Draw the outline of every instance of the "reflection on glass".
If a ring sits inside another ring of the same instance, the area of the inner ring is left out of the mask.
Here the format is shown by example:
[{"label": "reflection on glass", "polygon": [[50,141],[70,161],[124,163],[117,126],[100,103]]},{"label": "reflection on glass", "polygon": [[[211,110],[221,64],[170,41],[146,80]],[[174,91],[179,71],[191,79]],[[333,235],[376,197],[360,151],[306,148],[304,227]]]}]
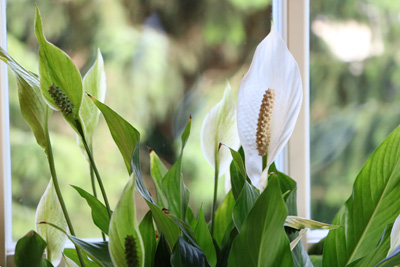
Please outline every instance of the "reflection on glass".
[{"label": "reflection on glass", "polygon": [[[180,147],[179,139],[174,143],[191,114],[193,118],[192,133],[184,153],[184,174],[185,182],[191,190],[191,200],[203,204],[203,210],[210,210],[213,191],[213,171],[202,156],[199,139],[201,124],[205,115],[221,98],[228,78],[236,95],[239,82],[247,70],[255,47],[267,34],[270,28],[271,13],[270,0],[248,1],[237,0],[219,1],[100,1],[61,1],[39,0],[38,4],[42,14],[47,39],[67,52],[84,74],[95,59],[97,47],[101,49],[105,63],[108,89],[105,102],[124,117],[141,132],[141,155],[144,178],[150,191],[155,195],[154,189],[149,177],[149,158],[146,146],[151,147],[168,165],[176,161],[176,148]],[[34,226],[35,208],[50,178],[44,153],[36,144],[33,136],[20,114],[14,80],[10,76],[10,93],[13,212],[13,238],[18,239]],[[89,207],[69,185],[77,185],[91,192],[88,167],[76,143],[75,135],[62,119],[60,114],[54,113],[50,123],[56,165],[62,189],[78,237],[99,237],[100,233],[93,227],[87,227],[91,222]],[[37,54],[38,46],[33,31],[34,11],[34,2],[26,0],[7,1],[8,51],[20,62],[29,69],[37,73]],[[94,136],[94,149],[95,157],[113,208],[128,178],[123,161],[109,133],[104,121],[100,118],[100,124]],[[143,202],[138,211],[141,217],[148,209],[139,195],[136,200]]]},{"label": "reflection on glass", "polygon": [[396,1],[367,1],[355,0],[338,2],[331,0],[327,1],[311,1],[310,42],[311,46],[310,57],[311,89],[311,146],[312,218],[330,223],[334,215],[351,193],[352,184],[367,158],[384,139],[400,122],[400,52],[398,45],[400,38],[400,3]]}]

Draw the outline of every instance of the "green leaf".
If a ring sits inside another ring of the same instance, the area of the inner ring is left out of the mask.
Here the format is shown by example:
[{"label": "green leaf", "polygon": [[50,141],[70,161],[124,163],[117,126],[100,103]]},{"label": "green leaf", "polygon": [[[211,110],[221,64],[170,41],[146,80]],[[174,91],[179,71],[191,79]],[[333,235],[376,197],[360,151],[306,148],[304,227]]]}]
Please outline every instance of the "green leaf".
[{"label": "green leaf", "polygon": [[156,188],[157,194],[157,205],[162,208],[166,208],[167,206],[168,201],[166,196],[164,187],[162,183],[162,180],[166,174],[167,174],[168,170],[162,162],[156,153],[152,150],[150,152],[150,161],[151,169],[150,167],[151,175],[152,177]]},{"label": "green leaf", "polygon": [[312,229],[323,229],[328,230],[335,229],[340,227],[342,226],[327,224],[320,222],[296,216],[287,216],[287,217],[285,221],[285,226],[287,226],[298,230],[307,228]]},{"label": "green leaf", "polygon": [[278,178],[272,174],[269,178],[267,187],[258,199],[243,225],[240,233],[234,241],[228,263],[228,266],[294,266],[288,238],[286,235],[283,225],[287,214],[285,203],[282,196]]},{"label": "green leaf", "polygon": [[91,213],[94,224],[102,231],[106,234],[108,235],[110,220],[107,210],[107,209],[104,204],[102,204],[99,200],[89,193],[79,187],[75,186],[71,186],[84,198],[91,209]]},{"label": "green leaf", "polygon": [[39,223],[44,221],[46,222],[50,222],[59,226],[66,231],[67,229],[67,223],[64,216],[61,206],[56,194],[53,183],[51,178],[46,189],[39,202],[36,212],[36,230],[39,235],[46,241],[47,245],[46,250],[47,254],[47,258],[53,265],[58,266],[61,260],[62,256],[62,252],[66,241],[66,237],[63,233],[52,227]]},{"label": "green leaf", "polygon": [[132,159],[134,152],[136,146],[139,141],[140,135],[138,131],[130,124],[124,119],[110,108],[96,99],[92,96],[90,96],[91,99],[100,111],[102,112],[114,141],[118,147],[121,153],[128,171],[129,175],[131,175],[133,171],[131,164]]},{"label": "green leaf", "polygon": [[[63,252],[65,256],[72,260],[79,266],[80,262],[79,258],[75,249],[64,249],[64,252]],[[82,256],[84,263],[86,267],[98,267],[99,265],[93,261],[89,260],[85,252],[81,251]]]},{"label": "green leaf", "polygon": [[188,204],[188,191],[185,186],[183,182],[182,171],[182,167],[181,167],[183,155],[183,150],[185,146],[190,133],[191,123],[191,117],[183,133],[181,138],[182,142],[182,146],[180,155],[178,159],[165,176],[162,181],[162,183],[165,189],[166,197],[168,200],[168,208],[172,214],[176,215],[179,219],[184,219],[186,211]]},{"label": "green leaf", "polygon": [[211,235],[204,217],[204,213],[201,207],[198,217],[197,225],[194,229],[194,235],[198,245],[205,255],[207,259],[209,264],[213,267],[216,266],[217,260],[216,252],[215,249]]},{"label": "green leaf", "polygon": [[42,93],[46,101],[53,109],[60,110],[54,99],[51,96],[48,91],[50,86],[54,84],[64,92],[73,105],[72,115],[68,116],[63,113],[64,118],[76,129],[75,122],[79,117],[79,111],[82,101],[83,96],[82,83],[82,79],[79,70],[68,55],[52,44],[47,41],[44,35],[42,27],[42,21],[38,7],[36,7],[35,30],[36,37],[39,43],[39,62],[40,86]]},{"label": "green leaf", "polygon": [[171,250],[163,234],[161,234],[160,237],[157,248],[155,257],[155,261],[154,266],[161,267],[171,267],[170,258],[171,254]]},{"label": "green leaf", "polygon": [[369,158],[356,179],[351,196],[335,217],[333,224],[338,225],[342,225],[343,227],[330,231],[325,242],[323,260],[324,266],[343,266],[365,256],[373,251],[380,238],[381,234],[387,225],[395,220],[400,212],[400,201],[394,201],[400,198],[400,127],[398,127],[377,149]]},{"label": "green leaf", "polygon": [[186,241],[181,237],[179,236],[178,242],[176,244],[172,252],[171,259],[171,265],[175,267],[185,267],[189,266],[194,267],[200,267],[209,266],[207,262],[206,258],[203,252],[199,249],[193,246]]},{"label": "green leaf", "polygon": [[144,255],[145,257],[144,262],[144,266],[146,267],[150,267],[154,266],[154,258],[156,251],[156,238],[152,215],[151,211],[148,211],[142,220],[139,226],[140,235],[142,236],[144,251]]},{"label": "green leaf", "polygon": [[[83,79],[83,89],[84,91],[100,101],[103,102],[105,97],[106,91],[106,78],[104,68],[104,64],[102,56],[100,50],[97,50],[97,56],[96,61],[86,74]],[[85,137],[89,143],[89,147],[91,147],[91,142],[94,131],[98,123],[99,117],[99,111],[90,98],[86,96],[83,99],[82,105],[80,111],[80,116],[84,126],[84,131]]]},{"label": "green leaf", "polygon": [[158,207],[154,204],[146,200],[147,203],[151,211],[159,232],[164,235],[167,242],[171,249],[173,248],[177,240],[180,233],[180,228]]},{"label": "green leaf", "polygon": [[44,100],[41,93],[39,79],[38,75],[29,71],[24,68],[17,62],[4,50],[0,46],[0,59],[7,64],[13,73],[16,79],[21,112],[23,117],[32,130],[38,144],[43,148],[47,148],[47,133],[48,119],[52,112]]},{"label": "green leaf", "polygon": [[46,266],[44,262],[43,254],[46,246],[46,242],[34,231],[30,231],[23,237],[17,242],[15,250],[14,260],[16,267],[27,267],[25,266],[37,267]]},{"label": "green leaf", "polygon": [[259,196],[260,195],[257,189],[256,189],[246,181],[245,180],[245,184],[237,200],[233,209],[233,220],[237,229],[240,233],[241,228],[254,204]]},{"label": "green leaf", "polygon": [[[386,256],[390,246],[390,234],[393,224],[389,224],[385,229],[382,235],[378,245],[376,247],[373,251],[364,257],[354,261],[348,265],[346,266],[350,267],[354,267],[375,266],[380,266],[379,264],[384,262],[387,259]],[[384,266],[389,266],[391,267],[397,265],[395,264],[391,265],[383,265]],[[387,262],[390,264],[390,260]]]},{"label": "green leaf", "polygon": [[144,251],[142,239],[139,232],[138,224],[136,218],[136,208],[134,198],[134,176],[128,182],[124,189],[111,218],[109,233],[109,249],[113,263],[117,266],[142,266],[144,262]]},{"label": "green leaf", "polygon": [[[73,260],[69,258],[64,255],[63,254],[64,263],[66,267],[79,267]],[[84,266],[86,267],[86,265]]]},{"label": "green leaf", "polygon": [[145,187],[142,177],[140,169],[139,152],[139,143],[140,135],[138,131],[129,123],[110,108],[106,105],[100,102],[92,96],[89,96],[95,104],[102,113],[105,119],[109,129],[114,141],[119,149],[123,158],[127,169],[130,176],[134,171],[135,175],[135,181],[137,189],[146,200],[154,203],[149,193]]},{"label": "green leaf", "polygon": [[88,242],[71,235],[70,235],[62,229],[56,225],[49,223],[46,222],[42,224],[47,224],[57,229],[65,234],[74,245],[81,249],[87,254],[89,258],[101,266],[108,267],[112,267],[114,266],[111,260],[111,259],[108,246],[108,242]]},{"label": "green leaf", "polygon": [[214,239],[216,243],[217,243],[219,247],[222,247],[223,243],[223,239],[226,233],[230,233],[233,227],[234,227],[233,222],[232,216],[233,210],[235,204],[235,200],[233,196],[232,191],[229,191],[225,198],[218,208],[215,215],[214,235]]}]

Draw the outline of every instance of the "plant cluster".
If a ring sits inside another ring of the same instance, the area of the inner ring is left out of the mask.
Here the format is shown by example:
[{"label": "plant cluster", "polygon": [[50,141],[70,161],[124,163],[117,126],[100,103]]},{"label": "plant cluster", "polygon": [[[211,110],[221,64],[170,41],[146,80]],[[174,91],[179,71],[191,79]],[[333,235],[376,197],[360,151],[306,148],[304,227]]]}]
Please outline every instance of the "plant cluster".
[{"label": "plant cluster", "polygon": [[[62,258],[67,266],[285,266],[392,266],[400,264],[400,220],[396,220],[400,212],[400,204],[397,200],[400,196],[400,128],[396,129],[371,156],[356,179],[352,196],[346,202],[331,225],[298,217],[296,203],[296,182],[278,170],[273,162],[288,140],[294,128],[302,100],[302,90],[299,68],[275,28],[259,45],[249,71],[240,84],[237,109],[231,99],[231,88],[227,85],[223,99],[211,110],[204,120],[201,135],[203,153],[214,170],[215,190],[210,222],[206,221],[202,207],[189,207],[189,189],[185,186],[182,174],[183,151],[190,135],[191,117],[181,136],[181,151],[175,164],[168,170],[154,151],[150,150],[151,173],[157,192],[156,198],[150,195],[143,182],[139,160],[140,134],[131,124],[103,103],[105,94],[105,75],[100,50],[93,66],[83,78],[69,56],[47,41],[43,33],[40,12],[36,11],[35,31],[39,44],[39,75],[26,70],[0,47],[0,59],[7,63],[17,80],[21,110],[37,141],[46,154],[52,178],[37,208],[36,219],[37,229],[28,233],[17,242],[15,253],[16,266],[57,266]],[[90,207],[93,221],[103,236],[103,241],[91,242],[76,237],[59,185],[47,123],[54,109],[63,113],[64,118],[77,133],[80,145],[91,168],[92,193],[76,186],[72,186]],[[100,113],[104,116],[112,137],[120,151],[127,169],[129,179],[116,206],[112,210],[92,153],[92,138]],[[310,257],[300,241],[308,229],[318,228],[332,230],[323,242],[323,255]],[[217,207],[216,195],[219,177],[224,174],[230,175],[230,189],[221,204]],[[150,209],[140,223],[136,220],[135,189],[142,195]],[[75,249],[63,248],[67,238],[75,245]],[[100,188],[102,201],[97,196],[96,181]]]}]

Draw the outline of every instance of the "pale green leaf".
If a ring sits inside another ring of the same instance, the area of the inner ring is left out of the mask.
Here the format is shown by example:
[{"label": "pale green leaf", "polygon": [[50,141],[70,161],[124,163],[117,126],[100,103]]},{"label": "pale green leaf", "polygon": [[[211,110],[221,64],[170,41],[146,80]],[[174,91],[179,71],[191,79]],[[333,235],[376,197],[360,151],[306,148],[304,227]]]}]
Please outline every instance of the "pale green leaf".
[{"label": "pale green leaf", "polygon": [[64,117],[76,131],[76,121],[79,117],[79,111],[83,97],[82,80],[79,70],[68,55],[64,52],[46,40],[43,32],[41,16],[38,8],[36,6],[35,31],[36,37],[39,43],[39,63],[40,85],[41,91],[47,103],[55,110],[61,110],[47,90],[54,84],[63,91],[73,105],[72,114],[68,116],[63,113]]},{"label": "pale green leaf", "polygon": [[165,190],[163,184],[162,185],[162,180],[166,174],[167,174],[168,170],[162,162],[156,153],[152,150],[151,149],[150,156],[150,161],[151,169],[150,167],[151,175],[152,177],[156,188],[157,194],[157,204],[158,206],[163,208],[167,207],[168,200],[167,199],[164,190]]},{"label": "pale green leaf", "polygon": [[135,182],[133,176],[128,182],[124,189],[116,207],[111,218],[109,232],[109,248],[111,257],[114,264],[119,267],[127,266],[144,266],[144,253],[143,242],[139,230],[138,223],[136,217],[136,209],[134,197]]},{"label": "pale green leaf", "polygon": [[310,229],[321,229],[330,230],[335,229],[340,227],[342,226],[328,224],[300,217],[296,216],[287,216],[286,220],[285,221],[285,226],[287,226],[298,230],[307,228]]},{"label": "pale green leaf", "polygon": [[197,224],[193,231],[198,245],[205,255],[207,259],[209,264],[213,267],[215,267],[217,263],[217,257],[216,252],[210,232],[204,217],[204,214],[202,208],[201,208],[199,213],[198,218]]},{"label": "pale green leaf", "polygon": [[38,233],[47,243],[46,251],[47,253],[47,258],[53,265],[57,266],[60,262],[62,257],[62,253],[66,240],[66,236],[61,232],[48,225],[44,224],[38,224],[41,222],[48,222],[57,225],[65,231],[67,230],[67,223],[64,216],[61,206],[56,194],[53,183],[51,178],[47,187],[39,202],[36,212],[36,229]]},{"label": "pale green leaf", "polygon": [[15,77],[17,82],[18,94],[22,116],[31,128],[38,144],[43,148],[47,148],[47,129],[48,119],[52,112],[44,100],[41,93],[39,79],[38,75],[27,70],[12,58],[5,50],[0,47],[0,60],[4,61],[9,66]]}]

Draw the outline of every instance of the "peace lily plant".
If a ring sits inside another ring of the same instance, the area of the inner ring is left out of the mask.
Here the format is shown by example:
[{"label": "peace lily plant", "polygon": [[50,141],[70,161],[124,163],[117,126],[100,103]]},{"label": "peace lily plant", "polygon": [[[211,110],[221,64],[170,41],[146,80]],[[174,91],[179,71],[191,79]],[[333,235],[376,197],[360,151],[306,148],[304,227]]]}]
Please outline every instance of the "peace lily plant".
[{"label": "peace lily plant", "polygon": [[[230,266],[392,266],[400,265],[400,200],[400,140],[400,128],[395,129],[370,157],[355,180],[353,192],[330,225],[298,217],[296,205],[296,181],[276,169],[274,161],[287,142],[293,130],[302,100],[301,80],[298,66],[274,27],[257,48],[250,69],[240,84],[237,109],[232,99],[231,87],[227,84],[223,98],[204,119],[201,136],[203,154],[214,170],[215,189],[210,221],[206,221],[202,206],[189,206],[189,189],[185,186],[182,174],[182,157],[191,130],[191,117],[181,136],[181,150],[177,160],[169,170],[154,151],[150,150],[151,172],[157,194],[153,199],[143,183],[139,158],[140,134],[135,128],[103,102],[105,94],[105,76],[103,62],[100,50],[91,69],[83,77],[68,55],[47,41],[43,32],[41,16],[37,8],[35,30],[39,45],[39,75],[28,71],[0,47],[0,59],[9,66],[17,81],[21,112],[47,157],[51,178],[38,206],[36,216],[37,227],[19,240],[15,249],[15,265],[20,266],[57,266],[62,259],[66,266]],[[102,234],[102,240],[94,242],[81,239],[76,235],[62,196],[53,155],[48,125],[53,110],[61,112],[68,123],[77,133],[78,141],[90,168],[91,190],[72,186],[91,210],[93,222]],[[92,153],[92,138],[101,112],[126,165],[128,181],[116,206],[111,207]],[[328,236],[308,253],[300,240],[307,229],[330,229]],[[140,223],[136,218],[135,189],[142,195],[149,209]],[[224,174],[229,178],[229,190],[217,208],[216,195],[219,179]],[[75,249],[63,248],[67,238],[75,245]],[[96,183],[100,187],[99,197],[96,191]]]}]

